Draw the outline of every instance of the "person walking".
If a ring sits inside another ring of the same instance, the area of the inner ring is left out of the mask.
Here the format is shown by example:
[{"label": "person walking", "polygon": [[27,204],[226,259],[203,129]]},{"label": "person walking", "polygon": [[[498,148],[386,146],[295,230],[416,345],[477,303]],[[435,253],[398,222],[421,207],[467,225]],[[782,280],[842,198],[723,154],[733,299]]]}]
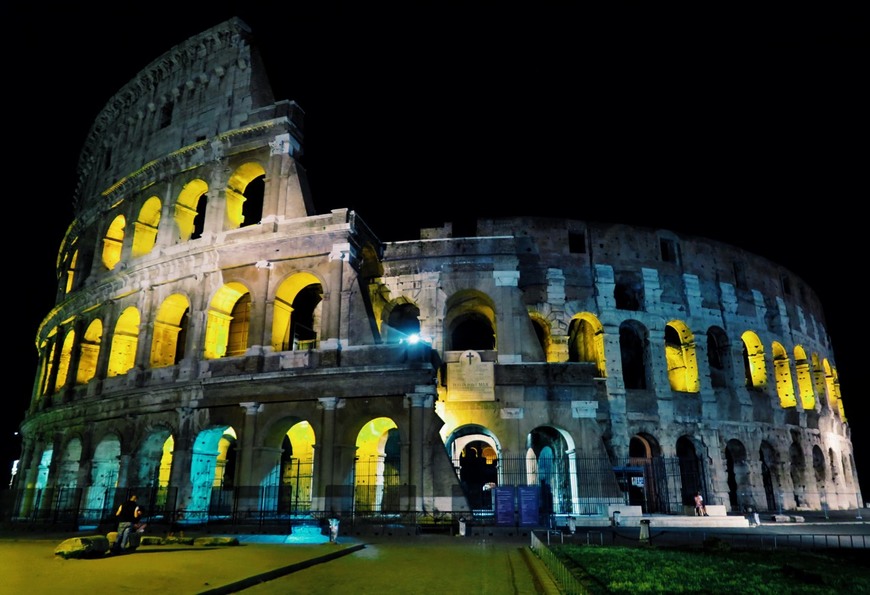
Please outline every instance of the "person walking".
[{"label": "person walking", "polygon": [[700,492],[696,492],[696,495],[694,496],[695,512],[696,516],[709,516],[706,510],[703,498]]},{"label": "person walking", "polygon": [[127,501],[120,505],[115,514],[118,519],[118,525],[117,536],[112,549],[112,553],[118,554],[123,553],[128,550],[130,543],[130,538],[133,530],[133,526],[142,515],[142,511],[137,502],[137,496],[132,493]]}]

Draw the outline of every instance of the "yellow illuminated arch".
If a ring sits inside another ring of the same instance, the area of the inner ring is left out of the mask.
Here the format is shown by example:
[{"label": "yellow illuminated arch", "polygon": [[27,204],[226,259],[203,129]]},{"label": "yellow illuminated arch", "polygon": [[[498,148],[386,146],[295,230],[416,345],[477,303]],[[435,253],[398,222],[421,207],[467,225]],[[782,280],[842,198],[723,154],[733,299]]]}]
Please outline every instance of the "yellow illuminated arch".
[{"label": "yellow illuminated arch", "polygon": [[125,232],[126,218],[122,215],[118,215],[112,222],[109,227],[103,240],[103,245],[102,260],[104,265],[108,270],[112,270],[121,259],[122,248]]},{"label": "yellow illuminated arch", "polygon": [[194,232],[197,215],[204,216],[203,209],[204,205],[199,203],[206,203],[206,200],[201,200],[208,190],[208,185],[202,179],[195,179],[188,182],[183,188],[179,195],[175,205],[174,219],[178,228],[179,236],[179,240],[183,242],[190,240]]},{"label": "yellow illuminated arch", "polygon": [[215,472],[213,482],[213,487],[218,488],[222,487],[228,482],[232,483],[234,479],[233,477],[226,478],[226,470],[229,450],[232,445],[237,442],[237,437],[234,428],[228,426],[218,442],[218,451],[215,466]]},{"label": "yellow illuminated arch", "polygon": [[397,426],[390,418],[380,417],[371,420],[363,426],[358,434],[356,442],[355,489],[355,507],[361,510],[376,511],[381,510],[388,487],[398,485],[399,461],[388,457],[386,449],[391,430],[396,430]]},{"label": "yellow illuminated arch", "polygon": [[[245,286],[237,282],[230,282],[217,291],[210,304],[205,335],[204,357],[208,359],[214,359],[234,354],[238,347],[247,341],[247,317],[243,321],[237,310],[237,305],[244,299],[246,304],[250,304],[250,293]],[[229,351],[231,333],[234,337],[233,345],[237,348]],[[244,336],[243,342],[241,332]]]},{"label": "yellow illuminated arch", "polygon": [[814,410],[815,406],[815,396],[811,371],[809,362],[805,351],[802,346],[798,345],[794,347],[794,357],[797,385],[802,407],[806,411]]},{"label": "yellow illuminated arch", "polygon": [[183,356],[183,344],[179,345],[179,336],[183,336],[182,332],[186,324],[186,314],[189,309],[189,303],[187,298],[180,294],[172,294],[160,305],[154,325],[152,345],[150,359],[150,366],[156,368],[170,366],[176,364],[179,356]]},{"label": "yellow illuminated arch", "polygon": [[67,269],[67,279],[65,287],[65,293],[69,293],[73,288],[75,280],[77,261],[78,261],[79,251],[75,250],[71,255]]},{"label": "yellow illuminated arch", "polygon": [[42,358],[42,373],[40,381],[40,395],[46,395],[49,389],[49,384],[54,367],[54,356],[58,347],[57,346],[58,341],[57,336],[58,329],[55,326],[49,333],[41,345]]},{"label": "yellow illuminated arch", "polygon": [[777,394],[779,398],[781,407],[786,408],[796,407],[796,399],[790,367],[790,363],[787,352],[781,343],[774,341],[772,344],[772,350],[775,382]]},{"label": "yellow illuminated arch", "polygon": [[158,477],[158,487],[163,488],[168,487],[170,480],[171,470],[174,446],[174,438],[171,434],[164,442],[162,449]]},{"label": "yellow illuminated arch", "polygon": [[314,453],[315,436],[314,431],[309,422],[302,421],[295,424],[287,431],[286,435],[290,441],[293,455],[295,458],[308,462],[313,461]]},{"label": "yellow illuminated arch", "polygon": [[569,361],[595,363],[599,377],[603,378],[607,377],[604,340],[604,327],[594,314],[587,312],[580,312],[573,317],[569,326],[569,337],[568,342]]},{"label": "yellow illuminated arch", "polygon": [[675,391],[695,393],[700,392],[700,387],[697,360],[696,347],[693,334],[684,322],[677,320],[672,320],[667,324],[665,334],[665,352],[668,369],[668,375],[671,389]]},{"label": "yellow illuminated arch", "polygon": [[253,221],[245,222],[245,216],[243,215],[244,205],[246,198],[244,194],[246,188],[251,181],[265,174],[264,168],[258,163],[249,162],[242,165],[234,171],[228,182],[226,193],[227,229],[235,229],[240,227],[244,224],[258,223]]},{"label": "yellow illuminated arch", "polygon": [[125,309],[116,323],[108,365],[107,376],[112,377],[125,374],[135,365],[135,359],[138,342],[140,315],[137,309],[131,306]]},{"label": "yellow illuminated arch", "polygon": [[100,319],[95,319],[89,325],[80,344],[80,352],[76,382],[78,384],[85,384],[95,377],[103,329],[102,322]]},{"label": "yellow illuminated arch", "polygon": [[75,341],[75,332],[71,329],[65,336],[61,350],[57,377],[55,387],[55,393],[62,389],[66,383],[68,376],[72,351]]},{"label": "yellow illuminated arch", "polygon": [[158,197],[152,196],[143,205],[138,218],[134,223],[134,230],[132,250],[132,256],[136,257],[149,253],[153,248],[155,244],[161,213],[162,204]]},{"label": "yellow illuminated arch", "polygon": [[832,366],[827,358],[822,361],[824,368],[826,393],[828,397],[828,404],[831,410],[839,415],[842,421],[846,421],[843,405],[840,397],[840,393],[838,375],[836,369]]},{"label": "yellow illuminated arch", "polygon": [[747,331],[742,334],[741,338],[744,346],[744,363],[746,370],[746,381],[747,387],[763,389],[767,386],[766,370],[766,366],[764,358],[764,347],[758,335],[752,331]]},{"label": "yellow illuminated arch", "polygon": [[302,272],[293,275],[282,282],[276,292],[274,303],[271,344],[274,351],[284,351],[291,348],[293,338],[289,336],[293,311],[292,304],[298,293],[307,286],[320,284],[320,279],[308,272]]}]

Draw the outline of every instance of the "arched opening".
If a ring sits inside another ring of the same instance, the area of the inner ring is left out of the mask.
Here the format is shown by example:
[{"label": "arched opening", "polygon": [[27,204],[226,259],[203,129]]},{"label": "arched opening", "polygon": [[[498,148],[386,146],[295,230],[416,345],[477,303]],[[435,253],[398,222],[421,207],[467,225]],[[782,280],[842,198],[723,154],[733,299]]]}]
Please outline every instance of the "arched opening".
[{"label": "arched opening", "polygon": [[236,432],[231,426],[221,426],[204,430],[197,435],[191,455],[190,486],[190,495],[183,508],[185,518],[190,522],[204,522],[210,518],[228,517],[232,512],[233,503],[236,454]]},{"label": "arched opening", "polygon": [[676,442],[676,452],[680,471],[681,497],[683,505],[693,505],[693,495],[700,492],[706,501],[707,497],[706,483],[703,474],[703,465],[692,440],[687,436],[681,436]]},{"label": "arched opening", "polygon": [[137,309],[131,306],[123,311],[116,324],[114,331],[108,365],[107,376],[112,377],[125,374],[134,367],[139,335],[140,315]]},{"label": "arched opening", "polygon": [[398,429],[394,421],[386,417],[380,417],[371,420],[363,426],[357,436],[354,475],[354,511],[361,513],[375,513],[400,510],[399,495],[401,459],[401,443]]},{"label": "arched opening", "polygon": [[121,259],[123,242],[125,233],[126,218],[122,215],[118,215],[109,226],[103,239],[102,261],[107,270],[113,270]]},{"label": "arched opening", "polygon": [[647,355],[648,341],[646,329],[635,321],[625,321],[619,326],[620,347],[623,381],[626,389],[633,390],[645,390],[648,386]]},{"label": "arched opening", "polygon": [[133,224],[134,230],[133,234],[132,253],[133,258],[150,253],[156,242],[156,241],[162,206],[160,199],[156,196],[152,196],[145,202],[140,210],[138,218]]}]

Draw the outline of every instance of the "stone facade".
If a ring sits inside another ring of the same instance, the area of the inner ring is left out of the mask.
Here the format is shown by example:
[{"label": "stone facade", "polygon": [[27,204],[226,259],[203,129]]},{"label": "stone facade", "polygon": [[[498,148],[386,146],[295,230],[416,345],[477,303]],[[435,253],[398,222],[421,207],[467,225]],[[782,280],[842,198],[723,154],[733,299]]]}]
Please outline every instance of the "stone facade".
[{"label": "stone facade", "polygon": [[696,490],[727,510],[845,509],[862,502],[849,433],[821,303],[801,279],[777,264],[724,243],[659,230],[542,217],[479,220],[473,237],[454,237],[451,226],[421,230],[419,241],[383,242],[350,210],[316,215],[301,165],[303,111],[292,102],[274,100],[248,26],[231,19],[160,56],[111,99],[92,127],[80,159],[74,219],[60,249],[56,303],[37,333],[40,364],[29,411],[22,425],[23,447],[14,515],[24,518],[72,510],[81,519],[99,519],[131,490],[154,513],[200,521],[300,514],[479,514],[509,507],[522,517],[526,492],[545,513],[601,515],[620,502],[654,513],[680,514]]}]

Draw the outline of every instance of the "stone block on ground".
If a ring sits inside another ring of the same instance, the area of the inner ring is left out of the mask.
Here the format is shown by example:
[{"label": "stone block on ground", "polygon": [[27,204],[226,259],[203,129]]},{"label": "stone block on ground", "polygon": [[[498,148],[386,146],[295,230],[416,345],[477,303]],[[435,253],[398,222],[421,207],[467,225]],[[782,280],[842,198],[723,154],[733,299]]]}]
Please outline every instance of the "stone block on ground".
[{"label": "stone block on ground", "polygon": [[111,546],[109,540],[106,536],[98,535],[93,536],[79,537],[66,539],[55,548],[55,555],[63,557],[65,559],[86,559],[99,558],[105,556]]},{"label": "stone block on ground", "polygon": [[213,536],[208,537],[199,537],[194,540],[194,545],[199,546],[228,546],[241,545],[237,537]]}]

